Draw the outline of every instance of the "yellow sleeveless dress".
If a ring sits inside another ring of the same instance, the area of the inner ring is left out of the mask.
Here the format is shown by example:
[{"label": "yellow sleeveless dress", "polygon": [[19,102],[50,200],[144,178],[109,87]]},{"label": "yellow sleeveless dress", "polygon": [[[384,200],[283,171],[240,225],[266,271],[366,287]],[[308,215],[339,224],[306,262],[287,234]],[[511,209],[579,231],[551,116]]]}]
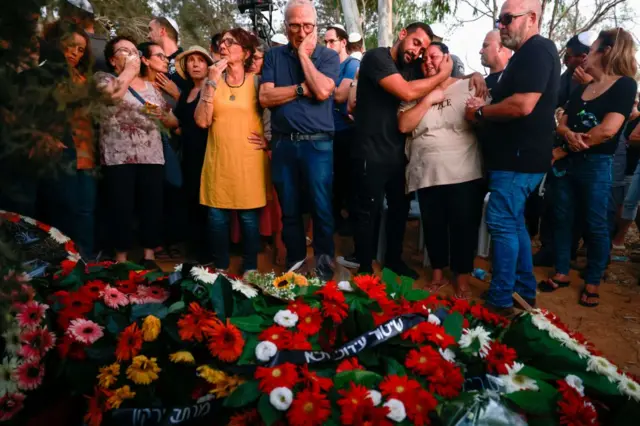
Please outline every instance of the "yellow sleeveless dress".
[{"label": "yellow sleeveless dress", "polygon": [[266,203],[266,180],[265,175],[266,153],[262,150],[256,150],[255,145],[251,144],[248,139],[252,131],[263,134],[261,115],[258,109],[258,99],[253,74],[247,74],[242,87],[229,87],[221,77],[213,99],[213,122],[210,128],[201,178],[200,201],[202,205],[224,209],[236,209],[240,210],[264,207]]}]

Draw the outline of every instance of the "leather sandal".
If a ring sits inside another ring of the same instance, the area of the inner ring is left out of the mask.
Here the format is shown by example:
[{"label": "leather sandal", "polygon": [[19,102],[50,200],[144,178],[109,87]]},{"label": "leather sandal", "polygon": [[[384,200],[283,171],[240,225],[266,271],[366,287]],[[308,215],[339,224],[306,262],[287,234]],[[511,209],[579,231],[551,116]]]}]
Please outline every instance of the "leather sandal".
[{"label": "leather sandal", "polygon": [[569,287],[571,281],[564,281],[554,280],[553,278],[549,278],[545,280],[538,283],[538,289],[543,292],[552,292],[561,288]]},{"label": "leather sandal", "polygon": [[599,305],[599,301],[597,302],[584,302],[582,299],[583,296],[586,296],[588,298],[594,298],[599,299],[599,294],[593,293],[592,293],[588,291],[587,292],[586,287],[582,290],[580,298],[578,303],[582,306],[593,308]]}]

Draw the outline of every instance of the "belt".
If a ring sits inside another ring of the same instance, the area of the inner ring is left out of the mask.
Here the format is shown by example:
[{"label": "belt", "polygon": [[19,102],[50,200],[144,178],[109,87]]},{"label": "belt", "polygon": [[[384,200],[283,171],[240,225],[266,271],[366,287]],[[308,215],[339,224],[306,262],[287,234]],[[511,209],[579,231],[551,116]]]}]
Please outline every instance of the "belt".
[{"label": "belt", "polygon": [[325,132],[321,133],[314,133],[310,134],[294,133],[286,134],[288,133],[274,133],[275,138],[283,140],[298,141],[310,141],[331,140],[335,137],[333,133],[328,133]]}]

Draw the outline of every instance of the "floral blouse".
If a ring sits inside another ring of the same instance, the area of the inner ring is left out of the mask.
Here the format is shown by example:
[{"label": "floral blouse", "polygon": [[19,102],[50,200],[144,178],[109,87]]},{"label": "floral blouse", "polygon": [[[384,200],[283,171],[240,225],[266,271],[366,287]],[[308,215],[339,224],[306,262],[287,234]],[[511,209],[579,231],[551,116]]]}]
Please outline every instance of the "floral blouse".
[{"label": "floral blouse", "polygon": [[[108,166],[128,164],[164,164],[163,147],[160,132],[156,123],[142,112],[143,104],[128,91],[121,100],[107,107],[107,112],[102,118],[100,124],[100,138],[101,164]],[[147,88],[137,92],[145,101],[157,105],[163,109],[167,109],[167,105],[159,91],[150,82],[145,82]],[[98,72],[95,77],[99,87],[103,86],[116,78],[114,75]]]}]

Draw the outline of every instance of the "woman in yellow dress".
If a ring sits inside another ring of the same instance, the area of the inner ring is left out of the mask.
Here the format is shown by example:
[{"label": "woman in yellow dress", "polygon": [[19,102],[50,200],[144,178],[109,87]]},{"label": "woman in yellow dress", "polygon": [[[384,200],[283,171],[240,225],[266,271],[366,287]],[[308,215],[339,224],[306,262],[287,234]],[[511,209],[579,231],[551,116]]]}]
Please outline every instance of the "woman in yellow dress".
[{"label": "woman in yellow dress", "polygon": [[200,203],[208,208],[208,218],[209,240],[213,253],[215,267],[225,271],[229,266],[229,232],[231,212],[236,211],[240,221],[242,233],[244,270],[257,269],[257,256],[260,248],[259,209],[266,205],[265,159],[266,142],[263,137],[262,123],[254,74],[247,73],[255,48],[254,39],[243,29],[237,28],[225,32],[219,42],[221,60],[210,67],[195,114],[195,121],[200,127],[210,128],[201,179]]}]

